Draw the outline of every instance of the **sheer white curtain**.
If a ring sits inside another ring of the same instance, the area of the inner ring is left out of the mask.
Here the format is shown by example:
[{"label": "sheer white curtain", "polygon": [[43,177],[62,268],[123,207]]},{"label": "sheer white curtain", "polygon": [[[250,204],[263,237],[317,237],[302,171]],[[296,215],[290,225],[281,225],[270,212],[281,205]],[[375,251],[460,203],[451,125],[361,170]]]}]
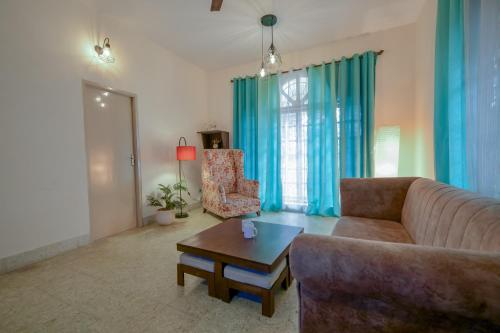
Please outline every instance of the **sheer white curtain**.
[{"label": "sheer white curtain", "polygon": [[287,210],[304,211],[307,205],[307,118],[308,96],[308,82],[307,71],[305,70],[293,71],[280,75],[279,79],[280,93],[281,135],[281,174],[283,190],[283,208]]},{"label": "sheer white curtain", "polygon": [[500,198],[500,0],[468,0],[466,2],[465,29],[467,100],[467,142],[468,170],[471,189],[485,195]]}]

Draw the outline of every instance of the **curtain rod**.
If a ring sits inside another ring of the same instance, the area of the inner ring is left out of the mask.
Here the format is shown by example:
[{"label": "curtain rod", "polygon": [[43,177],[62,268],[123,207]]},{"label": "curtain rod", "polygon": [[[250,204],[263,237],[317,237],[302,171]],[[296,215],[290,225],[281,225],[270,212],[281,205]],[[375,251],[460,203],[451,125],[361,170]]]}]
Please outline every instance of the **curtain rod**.
[{"label": "curtain rod", "polygon": [[[298,71],[303,69],[310,66],[306,66],[307,67],[298,68],[280,72],[280,74],[284,74],[289,72]],[[384,51],[383,49],[376,52],[375,51],[376,55],[380,55],[384,53]],[[321,64],[316,64],[312,65],[309,65],[311,66],[318,67],[323,65]],[[323,63],[326,65],[333,63],[331,62],[326,62],[328,63]],[[335,63],[340,63],[340,60],[336,60]],[[234,79],[231,79],[230,82],[233,83]],[[252,76],[247,76],[250,77],[254,77],[258,75],[254,75]],[[349,59],[353,58],[352,57],[352,55],[350,58],[346,58]],[[277,75],[275,74],[270,74],[273,75]]]}]

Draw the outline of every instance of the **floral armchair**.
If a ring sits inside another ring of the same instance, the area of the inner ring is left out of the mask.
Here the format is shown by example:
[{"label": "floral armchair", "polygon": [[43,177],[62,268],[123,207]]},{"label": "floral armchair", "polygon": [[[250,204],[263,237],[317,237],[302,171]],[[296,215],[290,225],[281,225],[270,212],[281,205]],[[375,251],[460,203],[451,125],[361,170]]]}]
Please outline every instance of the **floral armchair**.
[{"label": "floral armchair", "polygon": [[204,150],[202,164],[202,185],[203,195],[202,204],[205,212],[209,211],[223,218],[228,218],[253,213],[260,215],[259,182],[252,180],[248,180],[244,178],[243,169],[243,151],[235,149],[214,149],[212,150]]}]

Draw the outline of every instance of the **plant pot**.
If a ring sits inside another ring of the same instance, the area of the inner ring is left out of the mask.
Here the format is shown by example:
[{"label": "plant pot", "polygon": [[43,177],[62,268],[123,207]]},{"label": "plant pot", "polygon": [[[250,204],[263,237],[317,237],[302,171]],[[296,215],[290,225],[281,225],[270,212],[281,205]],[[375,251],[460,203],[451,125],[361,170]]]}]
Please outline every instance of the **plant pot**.
[{"label": "plant pot", "polygon": [[175,214],[174,210],[158,210],[156,213],[155,218],[156,222],[160,225],[167,225],[171,224],[174,220],[175,218]]}]

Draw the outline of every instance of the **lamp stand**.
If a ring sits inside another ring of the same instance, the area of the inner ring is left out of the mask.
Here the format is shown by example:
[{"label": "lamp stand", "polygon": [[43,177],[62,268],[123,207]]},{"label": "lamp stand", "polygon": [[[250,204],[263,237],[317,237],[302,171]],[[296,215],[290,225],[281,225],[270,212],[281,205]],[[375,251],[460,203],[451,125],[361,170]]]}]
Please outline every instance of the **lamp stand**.
[{"label": "lamp stand", "polygon": [[[176,213],[175,216],[177,218],[185,218],[189,216],[190,215],[186,212],[183,212],[182,201],[182,189],[183,188],[179,187],[180,206],[180,213]],[[179,180],[181,183],[181,162],[179,159]]]},{"label": "lamp stand", "polygon": [[[186,212],[183,212],[182,201],[182,187],[181,164],[181,160],[179,160],[179,181],[181,186],[179,188],[180,206],[180,213],[176,213],[175,216],[177,218],[185,218],[189,216],[190,215]],[[186,146],[186,139],[183,137],[182,136],[179,140],[179,147],[183,138]]]}]

